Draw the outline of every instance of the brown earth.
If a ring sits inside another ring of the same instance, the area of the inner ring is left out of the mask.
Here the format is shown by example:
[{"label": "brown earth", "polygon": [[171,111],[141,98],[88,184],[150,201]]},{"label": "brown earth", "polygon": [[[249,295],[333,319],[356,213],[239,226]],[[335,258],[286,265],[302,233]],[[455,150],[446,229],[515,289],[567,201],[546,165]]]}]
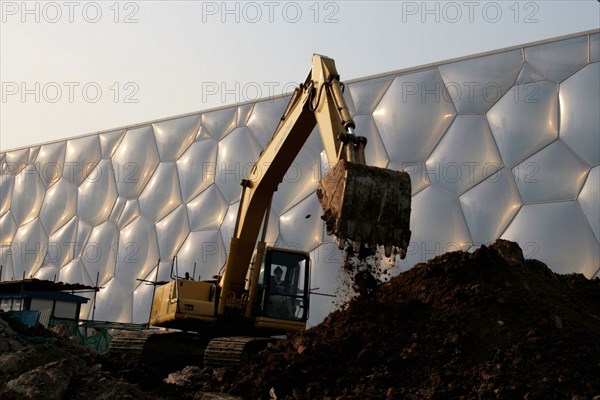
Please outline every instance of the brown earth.
[{"label": "brown earth", "polygon": [[29,331],[4,313],[0,313],[0,399],[237,399],[444,399],[451,398],[514,399],[600,399],[600,279],[589,280],[578,274],[557,275],[537,260],[524,260],[520,248],[512,242],[499,241],[474,253],[452,252],[419,265],[378,286],[368,277],[368,290],[331,315],[320,325],[269,347],[249,365],[239,370],[188,367],[165,378],[153,370],[129,365],[126,360],[112,360],[73,343],[63,336],[45,330]]}]

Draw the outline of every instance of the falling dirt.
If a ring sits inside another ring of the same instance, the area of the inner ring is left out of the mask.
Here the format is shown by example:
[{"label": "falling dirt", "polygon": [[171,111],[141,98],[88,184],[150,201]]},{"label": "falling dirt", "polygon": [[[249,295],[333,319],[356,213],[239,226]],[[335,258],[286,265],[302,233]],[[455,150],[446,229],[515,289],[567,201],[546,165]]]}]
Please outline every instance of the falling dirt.
[{"label": "falling dirt", "polygon": [[[444,254],[386,281],[372,271],[355,281],[359,294],[319,325],[269,347],[248,365],[236,370],[190,367],[162,376],[152,369],[129,365],[126,360],[112,360],[73,343],[66,337],[44,330],[31,331],[21,326],[6,313],[0,313],[0,399],[181,399],[185,400],[220,399],[461,399],[600,399],[600,279],[589,280],[578,274],[557,275],[537,260],[525,260],[519,247],[511,242],[499,241],[489,247],[483,246],[473,253],[457,252]],[[364,266],[350,264],[350,272],[364,272]]]}]

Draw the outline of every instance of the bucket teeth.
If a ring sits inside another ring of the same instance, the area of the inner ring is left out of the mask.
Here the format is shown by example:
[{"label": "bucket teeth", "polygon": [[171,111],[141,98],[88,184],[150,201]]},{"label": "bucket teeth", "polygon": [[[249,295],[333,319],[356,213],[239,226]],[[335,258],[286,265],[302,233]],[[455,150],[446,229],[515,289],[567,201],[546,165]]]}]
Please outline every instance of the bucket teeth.
[{"label": "bucket teeth", "polygon": [[323,178],[318,184],[317,194],[324,212],[322,218],[326,222],[327,233],[335,235],[339,239],[365,243],[372,247],[378,245],[399,247],[399,255],[404,255],[410,238],[409,225],[410,221],[411,191],[410,177],[406,172],[396,171],[340,160]]}]

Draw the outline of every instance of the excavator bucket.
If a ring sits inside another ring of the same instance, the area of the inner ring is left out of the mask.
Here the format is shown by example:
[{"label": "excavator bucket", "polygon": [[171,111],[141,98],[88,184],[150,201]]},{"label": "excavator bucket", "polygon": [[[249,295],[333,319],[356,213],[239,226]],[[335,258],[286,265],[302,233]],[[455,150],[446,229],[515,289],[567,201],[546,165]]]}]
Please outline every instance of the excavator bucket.
[{"label": "excavator bucket", "polygon": [[365,243],[373,247],[377,244],[385,246],[387,255],[392,247],[397,248],[401,258],[405,256],[411,233],[409,228],[411,205],[411,182],[407,172],[397,171],[340,160],[323,178],[318,185],[317,194],[324,213],[322,217],[325,221],[328,235],[334,234],[340,240],[348,239],[360,243]]}]

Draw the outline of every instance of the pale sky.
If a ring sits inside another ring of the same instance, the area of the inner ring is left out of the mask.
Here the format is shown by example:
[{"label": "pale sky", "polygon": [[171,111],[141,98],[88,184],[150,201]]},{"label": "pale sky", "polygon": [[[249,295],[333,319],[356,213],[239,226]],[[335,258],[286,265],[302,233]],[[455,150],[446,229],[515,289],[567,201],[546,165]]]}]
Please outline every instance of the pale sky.
[{"label": "pale sky", "polygon": [[584,31],[600,28],[600,3],[595,0],[582,1],[387,1],[258,1],[254,2],[190,1],[67,1],[43,2],[1,1],[0,76],[2,91],[0,106],[0,150],[7,150],[153,120],[281,94],[292,89],[293,84],[303,81],[310,68],[311,54],[318,53],[334,58],[343,81]]}]

